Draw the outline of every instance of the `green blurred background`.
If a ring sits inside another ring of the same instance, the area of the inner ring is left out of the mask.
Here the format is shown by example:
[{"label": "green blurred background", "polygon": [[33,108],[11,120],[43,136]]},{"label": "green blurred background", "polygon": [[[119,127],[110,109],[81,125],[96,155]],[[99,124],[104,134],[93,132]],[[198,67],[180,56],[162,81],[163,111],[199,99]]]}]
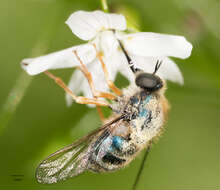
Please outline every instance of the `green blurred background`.
[{"label": "green blurred background", "polygon": [[[54,190],[63,189],[67,190],[78,189],[103,189],[107,190],[114,189],[131,189],[143,154],[138,157],[130,166],[118,172],[107,174],[96,174],[87,172],[76,178],[52,185],[42,185],[37,183],[35,179],[35,169],[39,162],[51,153],[100,126],[100,122],[95,109],[90,109],[83,105],[74,105],[69,108],[65,106],[64,92],[44,75],[39,75],[32,78],[23,73],[19,63],[24,57],[37,56],[83,43],[74,36],[64,22],[73,11],[80,10],[93,10],[101,8],[99,0],[0,0],[0,84],[1,88],[0,99],[1,110],[0,114],[0,189],[31,189]],[[185,80],[185,85],[181,86],[168,82],[167,96],[172,106],[166,126],[167,130],[153,147],[149,155],[138,189],[163,190],[210,190],[220,189],[220,139],[220,55],[219,51],[220,35],[220,0],[205,1],[201,0],[114,0],[108,0],[111,10],[126,13],[130,21],[140,26],[142,31],[148,31],[184,35],[194,45],[192,56],[186,60],[176,60],[183,73]],[[68,81],[73,69],[68,69],[53,72]],[[125,85],[124,81],[119,75],[117,82],[119,86]],[[16,181],[13,175],[22,173],[21,181]],[[10,93],[14,86],[18,86],[15,90],[18,94]],[[26,88],[25,93],[18,91]],[[20,105],[16,104],[21,100]]]}]

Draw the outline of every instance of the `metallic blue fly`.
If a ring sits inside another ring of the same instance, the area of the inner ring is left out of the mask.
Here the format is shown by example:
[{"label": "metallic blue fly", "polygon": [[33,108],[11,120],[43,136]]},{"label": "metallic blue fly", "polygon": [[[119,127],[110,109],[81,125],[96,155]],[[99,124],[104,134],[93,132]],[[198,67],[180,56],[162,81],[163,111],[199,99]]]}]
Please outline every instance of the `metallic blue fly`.
[{"label": "metallic blue fly", "polygon": [[[102,127],[98,129],[68,146],[54,153],[47,158],[38,166],[36,174],[38,182],[52,184],[78,175],[86,170],[90,170],[96,172],[107,172],[117,170],[126,166],[144,149],[150,147],[152,142],[162,133],[165,120],[168,108],[168,102],[164,96],[165,88],[165,82],[155,74],[160,67],[162,62],[157,62],[153,73],[147,73],[135,67],[131,59],[120,41],[118,42],[127,59],[130,67],[135,76],[135,85],[131,85],[115,98],[114,97],[113,103],[107,106],[113,110],[112,116],[108,119]],[[54,77],[50,72],[45,73],[57,82],[57,83],[67,91],[63,83],[58,78]],[[91,79],[82,64],[82,70],[87,77],[91,86]],[[115,86],[109,83],[108,83],[113,91],[118,92]],[[103,67],[104,72],[105,68],[100,54],[98,56]],[[93,104],[100,105],[102,104],[95,103],[95,98]],[[106,93],[103,97],[107,97]],[[85,102],[89,100],[86,98]]]}]

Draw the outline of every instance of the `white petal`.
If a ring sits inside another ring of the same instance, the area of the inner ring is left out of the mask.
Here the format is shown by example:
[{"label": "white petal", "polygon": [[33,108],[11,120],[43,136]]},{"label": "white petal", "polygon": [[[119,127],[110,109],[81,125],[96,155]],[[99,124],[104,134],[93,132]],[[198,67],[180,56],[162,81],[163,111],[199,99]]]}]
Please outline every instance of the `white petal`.
[{"label": "white petal", "polygon": [[170,58],[164,57],[150,57],[136,56],[132,56],[130,57],[134,60],[135,66],[141,69],[145,72],[153,73],[154,71],[157,60],[162,61],[162,64],[156,74],[157,75],[166,80],[169,80],[176,83],[183,84],[183,77],[178,67]]},{"label": "white petal", "polygon": [[111,31],[105,31],[101,33],[100,32],[99,39],[100,51],[103,52],[104,56],[104,57],[108,58],[116,51],[117,51],[118,46],[118,42],[113,32]]},{"label": "white petal", "polygon": [[76,50],[78,54],[82,60],[85,65],[95,59],[96,55],[96,53],[93,46],[89,44],[85,44],[83,45],[76,46],[46,55],[34,58],[31,58],[23,59],[21,63],[22,68],[29,74],[31,75],[35,75],[50,69],[68,68],[73,67],[79,65],[79,62],[75,55],[74,56],[73,50]]},{"label": "white petal", "polygon": [[73,33],[81,39],[84,40],[89,40],[95,37],[99,31],[100,32],[102,30],[113,29],[117,30],[122,31],[126,29],[126,21],[124,16],[122,15],[105,13],[101,11],[88,12],[86,11],[77,11],[70,16],[66,22],[66,23],[71,29]]},{"label": "white petal", "polygon": [[186,58],[190,56],[192,48],[192,46],[183,36],[171,35],[153,33],[145,32],[142,32],[138,33],[124,35],[120,34],[116,35],[122,40],[124,45],[128,52],[135,55],[144,56],[154,57],[155,56],[169,56],[181,58]]},{"label": "white petal", "polygon": [[128,66],[127,67],[121,68],[119,68],[119,72],[127,79],[128,79],[129,83],[133,83],[135,78],[135,76],[132,72]]},{"label": "white petal", "polygon": [[134,75],[130,69],[128,65],[128,64],[127,60],[125,56],[122,52],[121,50],[117,50],[109,57],[104,59],[105,61],[105,63],[108,68],[109,73],[110,77],[111,80],[114,81],[118,72],[119,72],[126,78],[131,82],[134,81]]}]

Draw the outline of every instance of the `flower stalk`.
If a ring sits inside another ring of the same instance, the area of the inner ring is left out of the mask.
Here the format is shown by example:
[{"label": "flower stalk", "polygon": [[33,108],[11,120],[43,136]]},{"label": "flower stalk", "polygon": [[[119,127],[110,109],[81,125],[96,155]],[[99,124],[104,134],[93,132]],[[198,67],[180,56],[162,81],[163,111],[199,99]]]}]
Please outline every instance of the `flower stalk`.
[{"label": "flower stalk", "polygon": [[108,12],[109,12],[107,1],[108,0],[101,0],[101,2],[102,10],[107,13]]}]

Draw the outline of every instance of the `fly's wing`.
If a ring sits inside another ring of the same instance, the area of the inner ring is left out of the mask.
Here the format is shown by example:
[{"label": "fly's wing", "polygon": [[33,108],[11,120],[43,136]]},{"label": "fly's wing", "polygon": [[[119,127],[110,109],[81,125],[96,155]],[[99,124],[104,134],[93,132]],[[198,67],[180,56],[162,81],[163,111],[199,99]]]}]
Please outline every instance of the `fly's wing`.
[{"label": "fly's wing", "polygon": [[89,162],[89,158],[92,152],[93,147],[91,142],[99,137],[100,132],[106,130],[110,130],[113,125],[111,124],[115,123],[123,118],[123,116],[121,116],[117,118],[98,129],[94,131],[88,135],[80,139],[76,142],[68,146],[67,146],[60,150],[52,154],[41,163],[38,167],[36,173],[36,177],[39,183],[50,184],[76,176],[86,170]]},{"label": "fly's wing", "polygon": [[39,183],[49,184],[53,183],[73,177],[83,172],[87,167],[89,155],[89,140],[84,139],[86,140],[83,142],[70,145],[58,151],[51,155],[40,164],[37,169],[36,173],[36,177]]}]

